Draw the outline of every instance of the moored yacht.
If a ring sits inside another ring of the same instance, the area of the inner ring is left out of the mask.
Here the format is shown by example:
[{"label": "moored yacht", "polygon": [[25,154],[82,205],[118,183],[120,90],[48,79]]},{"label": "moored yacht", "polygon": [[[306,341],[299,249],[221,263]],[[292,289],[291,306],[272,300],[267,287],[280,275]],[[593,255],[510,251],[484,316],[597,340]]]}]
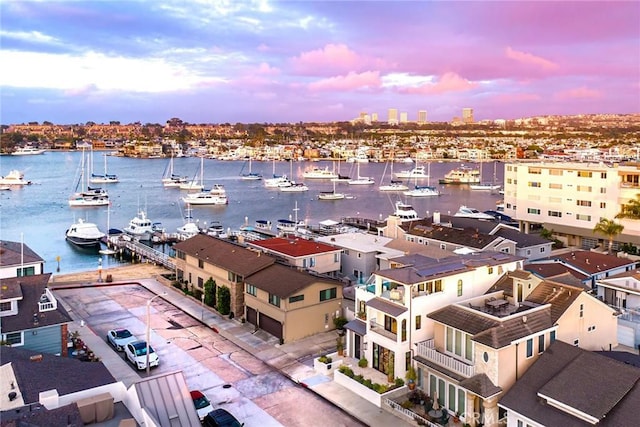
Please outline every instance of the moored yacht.
[{"label": "moored yacht", "polygon": [[17,170],[12,170],[5,176],[0,178],[0,185],[30,185],[32,182],[24,179],[24,174]]},{"label": "moored yacht", "polygon": [[440,184],[480,184],[480,173],[479,169],[474,169],[463,165],[450,171],[445,174],[444,178],[439,180]]},{"label": "moored yacht", "polygon": [[78,246],[87,247],[99,246],[101,241],[106,235],[98,229],[97,224],[86,222],[82,219],[78,219],[78,221],[71,225],[71,227],[66,231],[65,236],[66,240]]},{"label": "moored yacht", "polygon": [[395,206],[395,210],[393,215],[397,217],[402,221],[408,221],[420,219],[417,212],[410,204],[405,203],[401,201],[396,201]]},{"label": "moored yacht", "polygon": [[155,231],[152,221],[146,217],[146,211],[140,210],[134,218],[130,220],[129,224],[123,229],[124,233],[130,236],[135,240],[148,241],[152,240],[153,235]]},{"label": "moored yacht", "polygon": [[410,170],[401,171],[394,174],[395,177],[401,179],[407,179],[414,178],[416,179],[429,178],[429,174],[426,171],[425,166],[417,166]]},{"label": "moored yacht", "polygon": [[480,219],[489,220],[495,220],[494,216],[480,211],[474,208],[472,208],[462,205],[459,209],[454,215],[456,217],[460,217]]},{"label": "moored yacht", "polygon": [[339,177],[339,175],[331,170],[327,167],[324,168],[314,167],[310,169],[303,172],[303,178],[308,179],[334,179]]},{"label": "moored yacht", "polygon": [[437,188],[432,186],[422,186],[416,185],[413,189],[402,192],[405,196],[416,197],[424,197],[439,196],[440,194]]},{"label": "moored yacht", "polygon": [[44,149],[34,148],[36,147],[24,146],[26,147],[20,147],[18,148],[13,152],[10,154],[16,156],[25,155],[37,155],[42,154],[46,151]]}]

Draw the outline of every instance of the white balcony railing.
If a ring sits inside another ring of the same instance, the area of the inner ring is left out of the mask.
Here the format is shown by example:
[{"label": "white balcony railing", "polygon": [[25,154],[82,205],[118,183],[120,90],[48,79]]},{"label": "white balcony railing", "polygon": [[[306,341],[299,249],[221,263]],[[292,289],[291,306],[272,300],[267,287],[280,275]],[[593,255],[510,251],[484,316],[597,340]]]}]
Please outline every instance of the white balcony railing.
[{"label": "white balcony railing", "polygon": [[417,349],[416,356],[422,357],[443,367],[466,377],[472,377],[475,373],[475,366],[467,364],[455,358],[440,352],[435,349],[434,340],[430,339],[417,344]]},{"label": "white balcony railing", "polygon": [[42,294],[38,303],[39,312],[53,311],[57,309],[57,300],[53,295],[48,288],[45,288],[45,293]]}]

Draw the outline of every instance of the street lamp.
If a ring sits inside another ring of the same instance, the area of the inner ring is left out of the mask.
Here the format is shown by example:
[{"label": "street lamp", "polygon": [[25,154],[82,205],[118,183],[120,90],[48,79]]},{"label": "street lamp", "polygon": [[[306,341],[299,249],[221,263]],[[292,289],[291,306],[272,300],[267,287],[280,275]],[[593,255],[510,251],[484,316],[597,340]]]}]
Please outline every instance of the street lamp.
[{"label": "street lamp", "polygon": [[204,306],[205,296],[204,291],[201,296],[201,319],[203,322],[204,318]]},{"label": "street lamp", "polygon": [[164,292],[161,294],[154,295],[154,296],[147,300],[146,307],[146,318],[147,322],[146,327],[146,369],[147,377],[150,373],[149,359],[150,343],[150,307],[153,300],[158,297],[167,295],[167,292]]}]

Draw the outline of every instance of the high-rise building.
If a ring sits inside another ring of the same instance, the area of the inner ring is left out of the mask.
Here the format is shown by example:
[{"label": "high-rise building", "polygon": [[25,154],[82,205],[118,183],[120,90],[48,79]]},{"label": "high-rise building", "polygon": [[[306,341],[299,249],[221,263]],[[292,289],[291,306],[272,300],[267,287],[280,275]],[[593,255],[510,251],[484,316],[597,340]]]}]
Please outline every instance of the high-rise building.
[{"label": "high-rise building", "polygon": [[371,116],[371,121],[374,122],[378,122],[378,113],[372,113]]},{"label": "high-rise building", "polygon": [[418,111],[417,122],[419,124],[425,124],[427,121],[427,111],[425,110],[420,110]]},{"label": "high-rise building", "polygon": [[474,123],[473,110],[472,108],[463,108],[462,111],[462,122],[466,124],[470,123]]},{"label": "high-rise building", "polygon": [[400,122],[403,123],[407,123],[408,121],[408,113],[406,112],[401,112],[400,115]]},{"label": "high-rise building", "polygon": [[398,123],[398,110],[394,108],[390,108],[388,111],[388,124],[393,125],[397,125]]}]

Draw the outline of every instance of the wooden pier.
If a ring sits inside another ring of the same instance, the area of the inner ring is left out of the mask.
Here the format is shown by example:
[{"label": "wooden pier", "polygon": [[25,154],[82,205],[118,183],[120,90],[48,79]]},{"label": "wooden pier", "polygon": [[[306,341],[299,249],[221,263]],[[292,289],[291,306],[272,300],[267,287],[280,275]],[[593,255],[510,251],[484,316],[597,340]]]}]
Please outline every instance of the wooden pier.
[{"label": "wooden pier", "polygon": [[133,260],[137,260],[140,262],[151,262],[156,264],[160,264],[171,270],[175,270],[176,266],[171,257],[167,254],[134,240],[124,238],[120,236],[108,238],[107,246],[120,253],[128,252]]}]

